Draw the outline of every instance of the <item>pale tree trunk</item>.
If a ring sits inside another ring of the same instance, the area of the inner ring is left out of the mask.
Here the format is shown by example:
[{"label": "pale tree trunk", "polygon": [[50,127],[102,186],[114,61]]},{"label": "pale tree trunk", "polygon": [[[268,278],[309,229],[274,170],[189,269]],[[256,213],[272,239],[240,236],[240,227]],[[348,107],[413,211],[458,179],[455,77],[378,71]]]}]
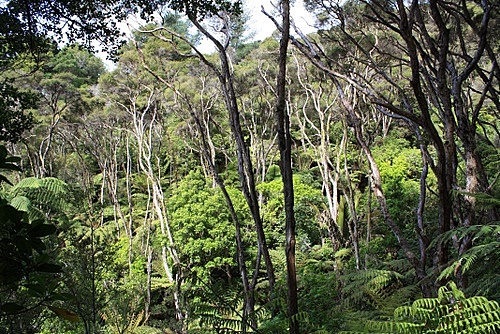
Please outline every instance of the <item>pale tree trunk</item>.
[{"label": "pale tree trunk", "polygon": [[[272,295],[275,279],[274,271],[265,236],[262,219],[260,212],[259,199],[255,185],[255,174],[248,146],[245,140],[240,121],[240,113],[235,90],[233,73],[231,61],[228,51],[230,39],[230,33],[229,29],[221,29],[220,31],[224,36],[225,41],[221,42],[212,34],[194,17],[189,17],[190,20],[200,33],[213,43],[219,55],[220,64],[218,65],[208,60],[198,49],[193,43],[184,36],[178,34],[164,27],[157,28],[152,30],[142,31],[145,33],[149,33],[162,40],[171,43],[173,42],[161,34],[164,30],[189,44],[196,54],[198,58],[202,62],[214,73],[219,81],[224,98],[225,103],[229,116],[231,131],[236,145],[238,165],[238,171],[241,187],[251,213],[256,229],[259,252],[264,258],[269,284],[269,291]],[[216,17],[221,21],[221,27],[230,27],[229,18],[226,13],[222,12]]]},{"label": "pale tree trunk", "polygon": [[[368,187],[366,215],[366,232],[365,247],[368,249],[370,241],[371,241],[372,237],[372,224],[371,219],[372,201],[371,182],[371,178],[369,175],[368,180]],[[365,257],[365,261],[364,266],[365,270],[368,269],[369,253],[370,252],[366,252]]]},{"label": "pale tree trunk", "polygon": [[[201,143],[205,157],[207,161],[214,182],[218,185],[222,192],[231,215],[232,220],[235,225],[235,236],[237,252],[237,260],[243,287],[244,298],[242,330],[246,334],[248,324],[253,330],[257,330],[257,322],[255,316],[255,298],[254,293],[255,287],[255,283],[251,284],[249,281],[245,259],[241,227],[241,223],[239,219],[230,196],[223,181],[215,167],[215,154],[211,155],[211,149],[207,141],[206,126],[204,127],[194,109],[190,105],[189,109],[192,117],[197,125],[201,139]],[[255,273],[254,278],[258,277]]]},{"label": "pale tree trunk", "polygon": [[[349,85],[353,87],[361,88],[361,92],[374,100],[375,104],[385,102],[380,99],[377,99],[377,95],[371,86],[366,87],[354,80],[350,77],[337,72],[331,69],[330,65],[323,61],[322,56],[326,57],[322,51],[318,49],[317,44],[312,44],[307,37],[298,32],[303,40],[303,42],[291,37],[292,44],[298,48],[311,63],[327,74],[337,91],[345,110],[348,124],[353,130],[357,141],[368,161],[371,171],[371,185],[373,193],[377,199],[386,223],[395,236],[406,257],[416,270],[417,276],[420,280],[425,280],[425,271],[423,265],[413,251],[409,243],[398,226],[392,220],[382,188],[382,181],[378,167],[364,136],[361,122],[355,111],[354,107],[345,95],[339,79],[343,80]],[[441,179],[440,194],[445,200],[440,211],[445,213],[440,218],[440,232],[448,230],[451,217],[451,203],[449,193],[445,193],[446,185],[451,183],[446,177],[444,165],[437,169],[442,173],[443,177],[438,177],[438,186]],[[439,261],[444,261],[447,257],[446,247],[442,247],[438,252]],[[442,151],[437,150],[440,155],[440,161],[446,161]],[[424,123],[430,125],[430,116]],[[415,121],[415,117],[408,115],[410,120]],[[437,132],[434,132],[430,134],[434,139]],[[275,22],[279,30],[281,27]],[[423,113],[429,115],[425,113],[426,108]]]},{"label": "pale tree trunk", "polygon": [[[356,266],[356,269],[360,270],[360,261],[358,235],[358,220],[356,211],[356,207],[354,197],[355,196],[354,191],[352,184],[347,162],[347,155],[348,154],[344,153],[344,171],[346,179],[347,192],[344,195],[351,216],[351,220],[348,224],[349,231],[354,250]],[[343,138],[347,138],[347,126],[344,126]],[[344,146],[346,141],[347,140],[343,140]],[[343,151],[346,152],[345,146]]]},{"label": "pale tree trunk", "polygon": [[[218,185],[222,192],[229,210],[232,219],[235,226],[235,234],[237,253],[237,260],[242,282],[244,293],[244,299],[242,329],[245,333],[249,325],[253,330],[257,330],[257,324],[255,316],[255,299],[254,292],[257,281],[257,277],[260,265],[257,265],[252,282],[249,282],[245,258],[241,224],[235,209],[231,198],[227,190],[223,180],[220,176],[215,166],[215,148],[209,134],[209,119],[210,115],[208,111],[212,106],[212,98],[205,102],[203,98],[205,89],[205,81],[202,80],[202,98],[200,104],[199,111],[194,107],[190,98],[174,86],[171,82],[166,80],[148,66],[141,49],[137,47],[145,69],[163,84],[174,92],[176,96],[183,102],[180,107],[186,106],[195,124],[195,130],[193,131],[200,139],[201,160],[216,185]],[[256,263],[260,263],[260,247],[259,254]]]},{"label": "pale tree trunk", "polygon": [[[190,18],[195,27],[213,43],[216,48],[219,55],[220,63],[220,69],[208,60],[195,48],[199,58],[208,66],[212,69],[219,79],[224,96],[227,110],[229,114],[230,125],[232,134],[236,144],[238,164],[238,172],[243,193],[251,212],[257,234],[258,246],[264,259],[269,283],[269,290],[272,295],[275,279],[274,271],[265,236],[262,218],[260,212],[259,199],[255,185],[255,174],[248,146],[245,141],[240,120],[240,114],[234,84],[234,78],[230,58],[227,52],[228,50],[230,38],[228,29],[226,29],[226,40],[223,44],[211,34],[194,18]],[[229,25],[229,18],[225,17],[223,23],[227,28]]]},{"label": "pale tree trunk", "polygon": [[[339,193],[339,183],[341,170],[340,166],[345,145],[346,137],[343,136],[340,144],[332,145],[330,134],[330,126],[334,120],[334,116],[335,107],[338,102],[338,96],[329,97],[332,95],[321,83],[321,78],[317,80],[320,81],[319,87],[312,87],[307,81],[308,77],[306,64],[300,64],[296,55],[294,55],[297,68],[297,77],[300,84],[305,92],[306,100],[302,101],[302,114],[297,107],[296,117],[301,130],[303,145],[308,144],[309,149],[314,150],[316,163],[318,164],[322,179],[322,187],[327,200],[329,217],[328,222],[329,237],[331,238],[333,247],[341,241],[335,239],[339,233],[334,232],[343,228],[339,225],[338,218],[339,204],[337,200]],[[311,104],[318,118],[318,125],[308,116],[309,104]],[[313,131],[312,137],[319,138],[319,142],[313,140],[306,130]],[[335,160],[333,163],[332,158],[334,147],[336,148],[335,156]],[[304,68],[304,75],[300,68]],[[301,77],[304,76],[306,80]]]},{"label": "pale tree trunk", "polygon": [[35,175],[36,177],[41,178],[52,175],[51,174],[50,168],[46,165],[51,163],[48,160],[48,156],[56,129],[61,119],[61,114],[65,108],[59,109],[57,105],[51,105],[52,113],[51,122],[48,128],[48,133],[43,139],[39,146],[38,153],[38,171]]},{"label": "pale tree trunk", "polygon": [[132,196],[131,181],[130,179],[132,171],[132,164],[130,150],[130,144],[128,136],[126,142],[126,152],[127,150],[126,159],[126,171],[125,175],[126,179],[126,185],[129,216],[126,229],[126,234],[128,238],[128,255],[129,275],[132,275],[133,250],[133,209]]},{"label": "pale tree trunk", "polygon": [[[210,112],[209,112],[212,108],[216,99],[221,96],[209,96],[205,98],[208,94],[207,82],[208,78],[204,77],[200,77],[201,89],[199,94],[200,98],[200,111],[201,115],[197,115],[197,118],[194,133],[200,131],[200,126],[204,131],[204,145],[202,144],[200,148],[201,153],[200,156],[204,173],[207,178],[213,175],[213,171],[215,170],[216,152],[216,148],[211,136],[211,126],[212,116]],[[180,92],[172,86],[169,85],[171,89],[174,88],[175,93],[180,96]],[[216,179],[212,177],[214,188],[217,184]],[[190,106],[191,118],[194,111],[192,111]]]},{"label": "pale tree trunk", "polygon": [[[215,166],[215,148],[208,134],[208,122],[203,122],[188,96],[179,91],[175,86],[165,80],[149,68],[144,61],[145,68],[161,82],[171,89],[185,104],[195,124],[197,135],[200,139],[200,149],[207,166],[209,172],[216,185],[218,185],[222,192],[229,210],[232,219],[235,226],[235,237],[237,252],[237,260],[242,282],[244,293],[242,330],[245,334],[248,324],[253,330],[257,330],[257,322],[255,316],[255,299],[254,292],[257,281],[257,274],[254,275],[254,279],[250,284],[247,271],[242,234],[242,227],[231,198],[222,179]],[[202,98],[200,110],[203,115],[207,115],[206,108],[210,109],[211,105],[205,105]],[[259,266],[257,266],[256,273],[258,272]],[[259,259],[257,259],[256,263],[259,263]]]},{"label": "pale tree trunk", "polygon": [[62,118],[63,112],[68,108],[68,104],[59,105],[59,92],[48,96],[42,94],[43,98],[47,104],[50,111],[50,123],[48,126],[46,135],[39,144],[38,151],[34,160],[37,168],[33,169],[35,177],[41,178],[52,175],[51,166],[52,161],[49,158],[49,154],[51,150],[56,130]]},{"label": "pale tree trunk", "polygon": [[[181,266],[171,231],[164,203],[164,197],[161,185],[161,177],[155,173],[156,162],[153,159],[158,159],[154,154],[154,144],[153,140],[161,137],[160,129],[157,123],[157,112],[155,104],[156,92],[151,87],[142,86],[140,91],[135,92],[130,91],[130,95],[128,101],[129,105],[114,101],[130,115],[132,122],[132,127],[131,132],[134,136],[137,144],[138,152],[138,160],[139,168],[147,178],[151,191],[152,212],[155,219],[159,222],[161,234],[168,240],[168,244],[162,244],[161,249],[161,258],[166,277],[171,282],[176,284],[176,288],[173,294],[177,320],[182,324],[185,318],[180,303],[179,289],[179,284],[178,280],[182,277]],[[139,95],[146,93],[147,95],[146,104],[140,111],[136,103]],[[177,270],[175,279],[169,263],[169,257]]]},{"label": "pale tree trunk", "polygon": [[151,238],[152,226],[151,222],[153,217],[150,217],[151,190],[151,189],[148,181],[148,199],[144,217],[143,227],[146,232],[145,241],[143,237],[142,244],[143,255],[147,258],[146,269],[147,280],[146,285],[146,291],[145,310],[144,315],[145,319],[149,319],[150,314],[151,298],[151,283],[152,273],[153,251],[152,242]]},{"label": "pale tree trunk", "polygon": [[104,201],[104,189],[106,189],[111,201],[113,205],[114,221],[116,226],[117,236],[119,238],[121,234],[122,227],[120,225],[120,220],[121,222],[126,236],[128,236],[127,222],[123,213],[118,197],[118,173],[117,154],[118,148],[121,143],[122,138],[121,133],[116,137],[119,139],[112,139],[114,134],[110,134],[110,142],[105,147],[93,143],[94,147],[91,153],[92,153],[96,159],[100,169],[102,177],[101,201]]},{"label": "pale tree trunk", "polygon": [[[277,135],[272,135],[272,126],[270,122],[273,116],[272,110],[272,106],[269,101],[266,101],[266,112],[261,111],[260,115],[257,116],[256,107],[254,107],[254,101],[251,99],[255,97],[250,95],[249,100],[242,101],[242,108],[243,112],[242,116],[244,124],[248,131],[250,138],[251,153],[253,154],[253,159],[255,162],[255,174],[258,182],[264,182],[266,179],[269,158],[271,154],[275,154],[275,143],[277,139]],[[259,194],[259,201],[262,206],[263,198],[261,194]],[[267,78],[264,78],[264,74],[259,71],[264,80],[267,84]],[[267,137],[273,137],[271,139],[263,139]]]},{"label": "pale tree trunk", "polygon": [[[329,18],[325,18],[340,35],[330,41],[336,43],[339,39],[348,41],[346,51],[356,50],[344,58],[362,66],[347,73],[341,61],[328,56],[318,43],[312,43],[304,35],[302,41],[293,40],[294,45],[317,67],[336,78],[359,88],[366,99],[388,115],[396,118],[403,117],[419,127],[423,137],[433,146],[434,153],[427,156],[423,166],[422,179],[426,174],[427,165],[436,177],[438,201],[437,205],[438,215],[437,233],[441,235],[455,228],[484,222],[476,204],[478,192],[489,192],[490,188],[478,153],[476,141],[476,130],[480,115],[487,105],[497,109],[500,105],[498,90],[499,66],[495,48],[489,37],[492,30],[490,24],[495,12],[495,1],[478,1],[469,7],[466,2],[449,2],[433,0],[423,3],[398,0],[391,7],[380,1],[366,2],[366,12],[362,18],[371,24],[367,25],[345,14],[343,6],[327,1],[311,1],[310,5],[314,6]],[[401,42],[394,48],[395,54],[381,50],[380,45],[367,45],[360,42],[359,36],[375,36],[379,34],[390,38],[386,31],[394,32]],[[433,255],[434,266],[438,272],[448,265],[450,251],[448,242],[440,242]],[[471,245],[471,237],[466,237],[454,241],[458,254],[465,252]],[[418,278],[423,275],[424,264],[420,260],[415,262]],[[458,277],[458,284],[463,287],[467,286],[466,278]],[[372,72],[374,80],[366,80],[366,72]],[[376,191],[378,181],[374,177],[372,186]],[[425,194],[421,194],[420,202],[425,204]],[[370,33],[363,31],[367,27],[373,29]],[[462,161],[465,167],[463,171],[459,168]],[[461,276],[461,269],[457,267],[457,273]],[[386,88],[380,91],[380,84]],[[447,283],[441,280],[438,285]]]}]

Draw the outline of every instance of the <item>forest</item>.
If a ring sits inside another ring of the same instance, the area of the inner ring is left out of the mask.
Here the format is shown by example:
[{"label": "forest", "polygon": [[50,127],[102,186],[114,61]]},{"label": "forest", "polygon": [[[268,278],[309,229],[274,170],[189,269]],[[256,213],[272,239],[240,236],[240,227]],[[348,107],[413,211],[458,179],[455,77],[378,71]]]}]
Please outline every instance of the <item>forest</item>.
[{"label": "forest", "polygon": [[[290,13],[292,0],[277,0],[263,5],[262,12],[276,27],[266,40],[253,40],[249,23],[252,1],[132,0],[0,0],[0,333],[52,334],[271,333],[500,333],[500,20],[499,0],[304,0],[305,9],[315,17],[315,32],[303,34]],[[123,36],[121,27],[132,15],[143,20],[130,36]],[[103,48],[115,64],[108,68],[95,52]],[[210,44],[214,52],[202,52],[200,41]]]}]

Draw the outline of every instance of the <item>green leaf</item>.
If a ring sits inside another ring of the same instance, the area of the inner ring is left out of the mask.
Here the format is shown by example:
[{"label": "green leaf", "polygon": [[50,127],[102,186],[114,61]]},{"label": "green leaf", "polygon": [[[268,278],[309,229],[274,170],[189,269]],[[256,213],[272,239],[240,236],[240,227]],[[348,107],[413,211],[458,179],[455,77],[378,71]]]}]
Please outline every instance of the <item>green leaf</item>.
[{"label": "green leaf", "polygon": [[78,322],[79,320],[78,315],[65,309],[53,306],[48,306],[48,308],[52,311],[59,317],[63,319],[67,320],[71,322]]},{"label": "green leaf", "polygon": [[44,244],[42,240],[38,239],[32,239],[31,241],[31,245],[34,250],[35,250],[40,254],[47,249],[46,245]]},{"label": "green leaf", "polygon": [[27,291],[28,289],[28,294],[34,297],[43,297],[46,291],[43,285],[39,283],[35,284],[30,284],[26,285]]},{"label": "green leaf", "polygon": [[[1,164],[0,162],[0,168],[3,169],[12,171],[16,171],[21,172],[22,170],[19,166],[15,165],[16,164],[2,162]],[[8,160],[12,159],[10,158],[6,159]]]},{"label": "green leaf", "polygon": [[16,197],[12,199],[10,205],[11,205],[15,208],[20,211],[26,212],[30,212],[29,211],[31,207],[31,202],[27,197],[23,196],[16,196]]}]

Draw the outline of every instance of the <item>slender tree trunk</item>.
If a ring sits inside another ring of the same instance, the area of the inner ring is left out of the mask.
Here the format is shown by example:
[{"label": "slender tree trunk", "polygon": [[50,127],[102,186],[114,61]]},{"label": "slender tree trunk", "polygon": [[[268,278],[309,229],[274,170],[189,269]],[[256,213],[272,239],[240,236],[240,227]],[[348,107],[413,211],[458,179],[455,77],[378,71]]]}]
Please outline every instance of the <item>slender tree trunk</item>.
[{"label": "slender tree trunk", "polygon": [[427,148],[420,134],[418,127],[415,126],[415,131],[420,143],[420,148],[422,159],[422,169],[420,179],[420,191],[418,207],[416,211],[417,219],[415,229],[417,234],[420,254],[420,259],[418,268],[416,268],[417,276],[421,279],[420,286],[424,297],[433,297],[433,292],[427,279],[421,277],[426,277],[427,252],[428,240],[424,223],[424,212],[426,201],[426,182],[429,170],[428,153]]},{"label": "slender tree trunk", "polygon": [[35,175],[36,177],[41,178],[51,175],[51,168],[47,167],[49,151],[51,150],[53,140],[56,129],[61,119],[61,115],[65,107],[59,109],[56,102],[49,104],[52,113],[51,122],[48,128],[48,132],[46,136],[42,141],[39,146],[38,155],[39,167],[38,171]]},{"label": "slender tree trunk", "polygon": [[[237,260],[242,282],[244,293],[244,304],[243,308],[244,312],[243,317],[242,328],[243,332],[246,332],[248,322],[254,330],[258,329],[254,315],[255,311],[255,302],[254,291],[257,280],[257,274],[260,266],[257,265],[254,277],[252,284],[249,283],[248,275],[245,261],[243,239],[242,240],[241,224],[235,209],[231,198],[227,190],[224,182],[217,171],[215,164],[215,148],[208,134],[208,123],[201,121],[199,116],[188,98],[184,95],[175,87],[152,71],[145,63],[143,58],[145,68],[153,75],[168,87],[173,90],[175,94],[185,102],[192,118],[195,121],[196,127],[201,138],[201,149],[203,158],[206,162],[208,170],[212,176],[215,183],[220,187],[231,215],[232,220],[235,225],[235,235],[237,251]],[[260,263],[261,249],[259,248],[256,264]],[[248,321],[248,317],[251,317],[250,322]]]},{"label": "slender tree trunk", "polygon": [[[192,117],[194,119],[201,137],[201,142],[202,150],[208,165],[209,171],[210,171],[215,183],[218,185],[222,192],[231,215],[233,222],[235,225],[235,235],[237,250],[237,261],[242,281],[244,296],[242,331],[246,334],[248,322],[254,330],[257,329],[257,323],[254,315],[255,311],[255,301],[254,292],[255,284],[249,284],[248,276],[245,261],[243,240],[242,239],[241,224],[235,209],[231,198],[225,186],[224,182],[215,168],[214,157],[216,156],[212,154],[211,146],[207,142],[206,126],[203,126],[199,118],[190,103],[185,98]],[[254,276],[257,277],[258,267],[256,273]],[[180,94],[177,90],[176,94]]]},{"label": "slender tree trunk", "polygon": [[126,149],[127,153],[126,162],[126,181],[127,197],[128,203],[129,215],[126,234],[128,238],[128,256],[129,274],[132,275],[133,246],[133,211],[132,194],[130,178],[131,176],[131,164],[132,166],[130,151],[130,146],[129,139],[127,136],[126,143]]},{"label": "slender tree trunk", "polygon": [[[354,192],[351,181],[347,163],[347,157],[345,147],[344,150],[344,171],[346,179],[347,191],[345,195],[346,201],[351,217],[352,224],[348,223],[349,230],[354,250],[356,265],[356,269],[360,270],[360,257],[359,253],[358,230],[358,222],[355,205],[354,198]],[[348,127],[344,126],[344,138],[347,138],[347,128]]]},{"label": "slender tree trunk", "polygon": [[[145,304],[144,317],[145,319],[149,319],[150,314],[151,298],[151,289],[152,267],[152,257],[153,253],[151,247],[148,246],[146,252],[147,253],[146,272],[147,276],[146,287],[146,295]],[[148,233],[149,235],[149,230]]]},{"label": "slender tree trunk", "polygon": [[292,162],[291,155],[292,143],[290,131],[290,122],[287,110],[286,101],[286,73],[290,27],[290,4],[288,0],[281,0],[280,4],[283,20],[283,29],[280,44],[279,69],[277,80],[277,95],[276,116],[280,154],[280,164],[283,186],[286,221],[285,232],[286,230],[286,246],[285,250],[286,256],[288,296],[287,301],[288,315],[290,324],[289,333],[294,334],[299,334],[298,307],[298,296],[296,272],[295,246],[296,242],[295,230],[296,226],[294,210],[294,196],[293,181]]},{"label": "slender tree trunk", "polygon": [[[297,110],[297,121],[300,127],[304,149],[306,149],[305,144],[309,144],[311,149],[315,151],[316,155],[316,159],[322,178],[322,188],[327,200],[329,217],[328,222],[329,237],[331,238],[333,247],[340,241],[335,239],[337,234],[335,231],[338,227],[338,217],[339,204],[337,200],[339,193],[338,193],[340,174],[340,166],[342,154],[344,147],[345,138],[343,135],[340,145],[336,145],[337,149],[336,155],[335,166],[331,160],[332,143],[330,141],[330,124],[332,124],[332,110],[337,100],[324,102],[325,94],[324,89],[320,83],[320,87],[313,87],[306,81],[302,80],[301,73],[301,65],[296,56],[297,76],[299,82],[306,94],[306,100],[303,105],[301,115]],[[319,125],[309,119],[308,112],[309,103],[313,105],[314,109],[317,113]],[[314,138],[319,137],[320,141],[319,145],[311,140],[309,135],[305,129],[310,129],[314,130]],[[304,71],[308,70],[304,65]]]},{"label": "slender tree trunk", "polygon": [[[256,191],[254,170],[248,146],[245,141],[240,121],[240,115],[238,106],[236,93],[234,89],[234,79],[230,64],[230,60],[227,51],[229,40],[229,36],[227,36],[226,45],[223,45],[212,35],[194,18],[190,18],[192,23],[215,45],[218,52],[221,63],[221,70],[216,69],[214,65],[206,60],[205,58],[201,58],[216,74],[220,82],[222,90],[224,94],[226,107],[228,111],[229,115],[231,131],[237,147],[238,173],[243,193],[250,209],[257,233],[258,245],[264,258],[269,284],[270,293],[272,294],[275,280],[274,270],[268,248],[264,231],[262,218],[260,214],[259,199]],[[229,23],[225,22],[226,26]]]},{"label": "slender tree trunk", "polygon": [[[371,219],[372,203],[371,178],[369,175],[368,180],[368,192],[367,197],[368,197],[367,201],[366,216],[366,248],[368,249],[371,240],[372,226]],[[368,268],[369,252],[366,252],[365,257],[365,270]]]}]

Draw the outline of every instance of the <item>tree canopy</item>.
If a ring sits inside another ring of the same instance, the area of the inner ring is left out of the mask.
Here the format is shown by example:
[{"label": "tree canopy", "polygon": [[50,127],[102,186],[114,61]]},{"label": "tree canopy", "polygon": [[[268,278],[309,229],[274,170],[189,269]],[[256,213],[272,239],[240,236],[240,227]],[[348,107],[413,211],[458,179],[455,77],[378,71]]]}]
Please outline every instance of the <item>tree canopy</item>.
[{"label": "tree canopy", "polygon": [[[263,9],[277,30],[264,41],[247,41],[244,7],[241,1],[102,1],[4,1],[1,10],[0,113],[0,333],[294,333],[493,333],[500,329],[498,256],[500,187],[499,45],[495,39],[500,9],[495,1],[440,1],[417,2],[365,1],[305,1],[308,10],[316,16],[317,31],[305,35],[293,24],[288,1],[279,1],[272,14]],[[140,15],[145,23],[121,43],[117,23],[130,15]],[[108,71],[90,47],[96,39],[115,52],[116,66]],[[198,43],[202,36],[215,47],[213,55],[201,52]]]}]

